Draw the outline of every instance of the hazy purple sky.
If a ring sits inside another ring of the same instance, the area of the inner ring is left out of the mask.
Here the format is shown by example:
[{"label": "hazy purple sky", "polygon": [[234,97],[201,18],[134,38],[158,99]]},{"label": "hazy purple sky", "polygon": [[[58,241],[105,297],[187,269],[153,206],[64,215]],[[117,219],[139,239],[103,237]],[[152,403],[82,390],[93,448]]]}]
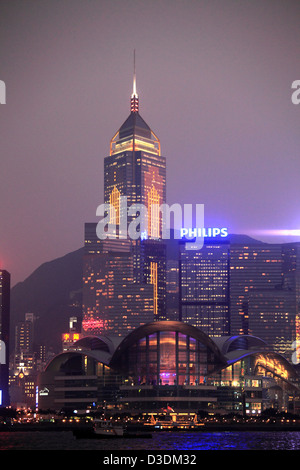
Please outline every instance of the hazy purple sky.
[{"label": "hazy purple sky", "polygon": [[167,159],[167,198],[169,203],[204,203],[206,225],[227,226],[232,233],[250,233],[254,229],[300,229],[300,107],[291,103],[291,83],[300,77],[300,2],[285,0],[180,0],[2,0],[0,7],[0,79],[6,82],[8,103],[0,106],[1,184],[0,265],[12,273],[12,285],[26,278],[39,265],[83,246],[85,222],[96,221],[96,207],[103,202],[103,159],[109,152],[110,139],[128,116],[133,72],[133,50],[136,49],[137,88],[140,99],[140,113],[161,140],[162,153]]}]

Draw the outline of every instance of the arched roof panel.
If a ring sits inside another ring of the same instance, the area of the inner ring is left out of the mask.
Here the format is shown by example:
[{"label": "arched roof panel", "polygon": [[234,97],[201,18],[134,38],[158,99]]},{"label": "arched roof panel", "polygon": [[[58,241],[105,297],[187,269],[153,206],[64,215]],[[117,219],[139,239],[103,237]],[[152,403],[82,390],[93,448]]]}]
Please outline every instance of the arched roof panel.
[{"label": "arched roof panel", "polygon": [[88,350],[96,350],[110,352],[108,353],[113,354],[117,345],[118,345],[122,338],[118,337],[119,338],[113,338],[105,336],[84,336],[74,343],[73,348],[82,348]]},{"label": "arched roof panel", "polygon": [[105,351],[93,350],[94,351],[86,350],[70,350],[57,355],[48,363],[45,369],[45,372],[58,372],[63,364],[67,362],[70,358],[78,356],[87,356],[93,359],[98,362],[108,366],[110,362],[111,358],[111,354]]},{"label": "arched roof panel", "polygon": [[249,350],[255,348],[260,350],[267,347],[267,343],[262,339],[252,335],[235,335],[231,336],[228,336],[212,338],[215,343],[217,344],[221,351],[225,355],[231,351],[240,350]]}]

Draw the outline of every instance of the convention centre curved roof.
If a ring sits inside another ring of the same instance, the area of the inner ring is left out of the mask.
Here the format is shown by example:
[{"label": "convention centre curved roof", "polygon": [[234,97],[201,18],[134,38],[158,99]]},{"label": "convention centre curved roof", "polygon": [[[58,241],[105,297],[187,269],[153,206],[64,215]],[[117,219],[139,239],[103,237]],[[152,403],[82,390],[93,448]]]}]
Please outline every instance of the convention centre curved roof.
[{"label": "convention centre curved roof", "polygon": [[183,322],[175,321],[157,321],[142,325],[128,334],[126,337],[102,336],[87,336],[80,339],[73,344],[72,349],[66,351],[59,354],[52,359],[46,367],[46,371],[57,371],[72,357],[85,355],[112,368],[118,367],[122,356],[128,349],[141,339],[157,332],[179,332],[198,340],[207,347],[214,355],[216,360],[221,368],[225,368],[249,356],[254,356],[277,362],[277,364],[281,364],[292,376],[296,373],[293,365],[286,360],[283,356],[271,350],[268,346],[265,341],[257,337],[249,335],[238,335],[212,338],[198,328]]}]

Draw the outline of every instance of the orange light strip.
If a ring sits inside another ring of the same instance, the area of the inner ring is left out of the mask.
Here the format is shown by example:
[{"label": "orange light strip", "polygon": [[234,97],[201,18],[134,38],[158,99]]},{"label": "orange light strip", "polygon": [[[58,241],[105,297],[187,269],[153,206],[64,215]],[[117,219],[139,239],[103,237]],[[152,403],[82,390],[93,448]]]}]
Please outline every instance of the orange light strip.
[{"label": "orange light strip", "polygon": [[157,315],[158,311],[158,286],[157,267],[157,263],[155,262],[151,262],[150,267],[150,279],[151,285],[152,283],[154,287],[153,291],[154,309],[154,315]]}]

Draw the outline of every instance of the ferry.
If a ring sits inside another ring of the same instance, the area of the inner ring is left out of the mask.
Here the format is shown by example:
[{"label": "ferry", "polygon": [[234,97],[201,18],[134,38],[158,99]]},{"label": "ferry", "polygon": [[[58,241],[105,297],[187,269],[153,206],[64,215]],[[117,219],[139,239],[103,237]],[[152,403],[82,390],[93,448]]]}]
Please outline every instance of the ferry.
[{"label": "ferry", "polygon": [[115,423],[109,420],[101,419],[95,419],[94,422],[93,431],[96,436],[107,437],[123,437],[124,435],[124,426],[121,424]]},{"label": "ferry", "polygon": [[88,429],[74,429],[73,434],[77,439],[114,438],[152,438],[152,434],[149,432],[139,428],[139,427],[135,429],[135,425],[133,428],[129,427],[129,428],[122,424],[110,420],[102,419],[95,419],[92,427]]},{"label": "ferry", "polygon": [[156,418],[151,414],[151,419],[149,423],[146,423],[156,430],[171,430],[175,431],[186,430],[192,430],[197,429],[201,426],[203,426],[203,423],[199,423],[196,414],[192,417],[188,417],[180,416],[175,413],[168,413],[160,418]]}]

